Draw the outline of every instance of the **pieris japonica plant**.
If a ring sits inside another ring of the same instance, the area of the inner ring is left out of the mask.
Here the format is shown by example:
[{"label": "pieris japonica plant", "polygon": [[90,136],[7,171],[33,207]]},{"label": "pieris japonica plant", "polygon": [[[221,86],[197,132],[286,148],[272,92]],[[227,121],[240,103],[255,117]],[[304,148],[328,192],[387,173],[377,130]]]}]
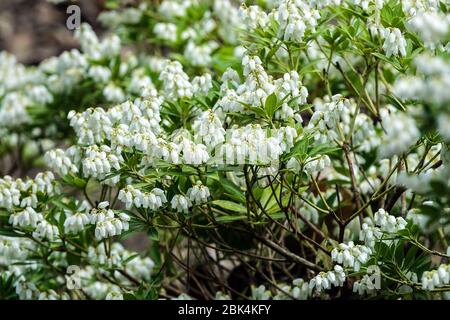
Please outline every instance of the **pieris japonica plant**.
[{"label": "pieris japonica plant", "polygon": [[[85,23],[75,33],[82,48],[47,60],[35,68],[23,66],[7,53],[0,55],[0,145],[4,161],[19,165],[2,167],[4,176],[0,180],[0,298],[10,299],[450,299],[450,58],[450,6],[445,1],[431,0],[286,0],[268,1],[194,0],[141,1],[125,8],[119,0],[107,2],[111,10],[101,14],[100,19],[112,31],[100,39]],[[144,249],[137,251],[128,246],[133,239],[145,242]],[[41,168],[42,172],[29,176],[24,168]]]}]

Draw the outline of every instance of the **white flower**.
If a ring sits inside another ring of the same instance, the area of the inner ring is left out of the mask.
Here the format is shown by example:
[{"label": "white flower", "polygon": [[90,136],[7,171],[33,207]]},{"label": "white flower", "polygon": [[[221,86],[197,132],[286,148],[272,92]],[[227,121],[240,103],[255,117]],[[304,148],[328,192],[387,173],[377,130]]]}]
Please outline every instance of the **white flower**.
[{"label": "white flower", "polygon": [[382,231],[390,233],[394,233],[403,229],[406,227],[407,223],[402,217],[395,217],[391,215],[390,215],[383,209],[379,209],[374,215],[374,223],[380,227]]},{"label": "white flower", "polygon": [[32,100],[39,104],[44,105],[49,103],[53,103],[54,99],[52,95],[46,87],[42,85],[36,85],[29,88],[28,87],[27,93],[28,97]]},{"label": "white flower", "polygon": [[76,132],[78,139],[78,143],[83,144],[89,144],[100,143],[110,131],[112,127],[112,123],[110,118],[105,110],[101,108],[89,108],[81,113],[77,113],[74,111],[68,112],[68,117],[70,124]]},{"label": "white flower", "polygon": [[309,283],[304,281],[303,279],[294,279],[292,283],[294,287],[291,293],[294,298],[301,300],[306,300],[310,297]]},{"label": "white flower", "polygon": [[177,28],[175,24],[171,23],[156,23],[153,30],[157,37],[163,40],[166,40],[170,42],[176,42],[177,40]]},{"label": "white flower", "polygon": [[446,116],[445,107],[450,100],[450,91],[446,90],[450,84],[450,63],[446,60],[439,56],[433,56],[428,53],[423,53],[414,58],[414,63],[417,69],[417,76],[406,75],[397,80],[394,85],[394,93],[403,99],[421,100],[427,103],[434,104],[438,106],[443,106],[442,112],[442,116]]},{"label": "white flower", "polygon": [[133,205],[138,208],[140,207],[147,208],[152,210],[156,210],[162,206],[167,200],[165,196],[164,191],[158,188],[154,188],[151,192],[143,192],[137,189],[130,185],[129,185],[124,189],[120,190],[118,198],[120,200],[126,204],[127,209],[130,209]]},{"label": "white flower", "polygon": [[306,2],[282,0],[275,14],[276,18],[279,22],[278,35],[284,39],[298,42],[302,41],[306,29],[308,28],[314,31],[317,24],[317,20],[320,16],[318,11],[310,8]]},{"label": "white flower", "polygon": [[9,210],[11,210],[13,206],[19,206],[21,202],[20,197],[20,190],[17,188],[15,180],[14,182],[11,177],[7,176],[6,176],[2,179],[0,179],[0,206]]},{"label": "white flower", "polygon": [[75,36],[80,42],[83,52],[90,58],[94,60],[99,60],[105,58],[116,56],[120,52],[121,46],[120,40],[118,36],[114,35],[107,37],[102,41],[99,40],[89,24],[84,23],[75,31]]},{"label": "white flower", "polygon": [[[356,104],[353,100],[345,99],[341,94],[337,94],[331,97],[326,96],[323,100],[318,98],[314,100],[315,111],[312,116],[308,124],[308,129],[314,129],[319,131],[314,135],[314,139],[323,143],[333,142],[337,139],[342,139],[342,133],[348,133],[352,130],[357,131],[360,122],[353,121],[356,113]],[[363,136],[364,140],[366,140],[367,136]]]},{"label": "white flower", "polygon": [[69,156],[68,157],[64,150],[60,149],[54,149],[47,152],[44,157],[46,161],[48,166],[56,170],[63,176],[67,175],[69,172],[74,174],[78,173],[78,169],[73,163]]},{"label": "white flower", "polygon": [[10,261],[27,259],[25,258],[35,249],[34,244],[31,240],[23,238],[13,237],[0,236],[0,263],[6,264]]},{"label": "white flower", "polygon": [[288,148],[291,143],[290,139],[293,138],[292,132],[281,130],[276,133],[277,137],[268,137],[268,132],[257,125],[246,125],[248,126],[228,130],[225,143],[221,144],[218,149],[214,161],[219,164],[243,164],[248,163],[261,165],[276,164],[284,149]]},{"label": "white flower", "polygon": [[294,157],[290,158],[286,165],[286,167],[289,171],[290,170],[295,173],[299,173],[301,169],[301,166],[298,160]]},{"label": "white flower", "polygon": [[214,108],[214,110],[220,109],[225,112],[242,112],[244,109],[243,105],[239,102],[240,98],[237,94],[235,90],[225,89],[224,90],[224,94],[217,102]]},{"label": "white flower", "polygon": [[357,292],[359,295],[363,295],[366,293],[370,294],[374,294],[378,288],[376,286],[374,282],[374,279],[369,275],[365,274],[361,279],[354,282],[353,285],[353,292]]},{"label": "white flower", "polygon": [[179,213],[183,212],[184,213],[188,213],[189,211],[189,209],[192,205],[191,201],[183,195],[178,194],[174,196],[171,201],[171,207],[177,211]]},{"label": "white flower", "polygon": [[206,203],[210,194],[208,187],[203,185],[199,180],[196,185],[195,185],[191,188],[189,188],[186,195],[192,203],[199,204]]},{"label": "white flower", "polygon": [[437,120],[437,124],[439,132],[442,135],[446,142],[450,142],[450,126],[448,126],[448,123],[450,123],[450,115],[446,114],[440,114],[438,119]]},{"label": "white flower", "polygon": [[309,289],[311,293],[320,294],[324,290],[331,289],[333,286],[338,287],[342,286],[346,278],[345,272],[341,266],[335,265],[333,270],[326,272],[321,272],[316,276],[309,281]]},{"label": "white flower", "polygon": [[181,150],[180,146],[174,143],[170,142],[169,143],[161,139],[159,139],[154,151],[154,155],[156,158],[160,158],[170,163],[176,164],[180,163],[180,154]]},{"label": "white flower", "polygon": [[32,121],[26,109],[31,103],[30,99],[18,93],[14,92],[8,93],[2,98],[0,105],[0,125],[3,127],[12,127],[19,126]]},{"label": "white flower", "polygon": [[192,85],[189,81],[187,74],[183,70],[182,65],[177,61],[166,61],[164,67],[164,68],[160,74],[159,79],[163,84],[163,89],[165,96],[171,99],[184,98],[191,98],[193,94]]},{"label": "white flower", "polygon": [[55,190],[54,187],[53,182],[55,178],[52,172],[46,171],[48,172],[41,172],[36,175],[34,179],[35,180],[30,180],[31,188],[31,189],[33,193],[40,192],[46,193],[50,195],[52,195]]},{"label": "white flower", "polygon": [[380,229],[374,226],[372,226],[367,223],[363,223],[361,229],[359,236],[359,241],[364,241],[367,246],[371,248],[373,248],[375,244],[376,241],[381,238],[382,234]]},{"label": "white flower", "polygon": [[221,91],[225,92],[228,87],[230,86],[234,88],[238,87],[240,83],[240,78],[238,73],[233,68],[229,67],[228,67],[221,77],[222,84],[221,87]]},{"label": "white flower", "polygon": [[360,245],[355,245],[351,240],[348,244],[340,243],[337,248],[332,249],[331,256],[333,261],[344,265],[342,266],[352,268],[356,271],[359,271],[361,265],[367,262],[372,252],[372,250],[368,247]]},{"label": "white flower", "polygon": [[212,79],[211,74],[207,73],[205,73],[205,74],[201,76],[197,76],[192,79],[192,90],[194,95],[207,95],[209,91],[212,87]]},{"label": "white flower", "polygon": [[442,40],[444,40],[450,29],[450,16],[448,13],[447,15],[437,12],[427,11],[429,12],[420,12],[409,21],[409,25],[411,29],[418,33],[424,42],[425,46],[432,50],[439,46]]},{"label": "white flower", "polygon": [[99,240],[117,235],[120,235],[124,231],[128,231],[129,227],[128,221],[130,220],[129,216],[123,213],[119,214],[119,218],[115,218],[109,217],[101,221],[97,221],[95,231],[95,237]]},{"label": "white flower", "polygon": [[184,57],[194,66],[204,67],[210,65],[212,61],[211,53],[218,47],[217,43],[212,41],[202,45],[198,46],[193,41],[189,41],[185,49],[184,53]]},{"label": "white flower", "polygon": [[111,73],[110,69],[102,66],[92,66],[89,70],[88,75],[95,81],[101,83],[108,83],[111,77]]},{"label": "white flower", "polygon": [[225,131],[219,118],[213,111],[209,110],[202,113],[198,119],[194,121],[192,127],[195,133],[194,137],[197,141],[213,148],[215,146],[225,141]]},{"label": "white flower", "polygon": [[415,123],[414,119],[402,112],[394,112],[390,114],[385,110],[382,110],[382,121],[383,127],[386,132],[381,143],[379,151],[381,157],[387,158],[404,153],[417,141],[420,136],[420,132]]},{"label": "white flower", "polygon": [[[86,156],[82,159],[83,173],[85,177],[91,176],[95,178],[102,179],[114,169],[119,170],[120,168],[120,161],[123,160],[121,156],[117,156],[113,154],[110,147],[103,145],[99,147],[96,144],[86,148]],[[115,178],[118,179],[118,176]]]},{"label": "white flower", "polygon": [[238,31],[242,26],[242,20],[239,14],[239,10],[234,4],[234,3],[228,0],[215,0],[213,4],[213,9],[214,15],[218,17],[219,23],[219,28],[218,32],[223,39],[229,43],[235,44],[238,43],[238,39],[239,35]]},{"label": "white flower", "polygon": [[90,212],[88,216],[91,224],[95,224],[99,222],[114,218],[114,213],[111,209],[99,208],[93,208]]},{"label": "white flower", "polygon": [[[145,3],[141,3],[137,8],[133,7],[125,8],[121,12],[115,11],[107,11],[101,12],[98,18],[100,22],[104,25],[108,26],[110,28],[114,29],[123,24],[134,24],[138,23],[141,19],[143,14],[143,11],[147,9],[148,5]],[[57,0],[55,1],[61,1]]]},{"label": "white flower", "polygon": [[260,285],[260,286],[255,288],[254,286],[252,289],[252,299],[257,300],[268,300],[270,299],[272,295],[269,289],[267,291],[264,285]]},{"label": "white flower", "polygon": [[206,146],[202,144],[197,144],[185,138],[184,138],[181,144],[181,149],[183,154],[182,159],[185,164],[199,165],[203,164],[208,161],[209,157]]},{"label": "white flower", "polygon": [[254,29],[258,28],[265,29],[269,21],[268,16],[259,6],[255,5],[251,6],[245,7],[241,7],[239,12],[240,14],[243,18],[244,22],[247,26],[248,29]]},{"label": "white flower", "polygon": [[19,299],[24,300],[30,300],[35,299],[39,296],[40,292],[39,291],[34,283],[25,281],[24,277],[23,279],[21,279],[15,283],[16,293],[19,297]]},{"label": "white flower", "polygon": [[383,45],[383,49],[387,57],[391,57],[392,55],[396,56],[397,55],[406,56],[406,41],[401,32],[398,28],[384,28],[382,35],[385,40]]},{"label": "white flower", "polygon": [[152,91],[156,89],[155,88],[150,77],[149,76],[145,74],[145,70],[143,69],[137,69],[133,71],[130,82],[127,88],[128,91],[142,97],[147,97],[152,96]]},{"label": "white flower", "polygon": [[41,213],[37,213],[33,208],[29,207],[28,206],[25,210],[14,213],[9,217],[9,223],[13,225],[14,227],[31,228],[35,228],[39,222],[43,221],[43,217]]},{"label": "white flower", "polygon": [[[141,279],[147,281],[151,279],[152,274],[152,270],[154,266],[154,262],[148,257],[143,258],[139,257],[136,257],[127,262],[126,269],[127,267],[127,272],[136,279]],[[131,251],[128,255],[132,257],[132,255]],[[126,257],[127,253],[122,256]]]},{"label": "white flower", "polygon": [[110,83],[104,88],[103,93],[104,97],[110,102],[117,103],[123,102],[125,99],[125,94],[121,88],[116,85],[112,83]]},{"label": "white flower", "polygon": [[173,0],[166,0],[162,2],[158,8],[158,12],[160,13],[164,16],[168,18],[182,17],[186,15],[186,10],[190,7],[197,2],[196,1],[188,0],[181,1]]},{"label": "white flower", "polygon": [[326,155],[317,155],[312,158],[308,157],[305,161],[304,167],[304,171],[310,174],[314,174],[321,171],[325,168],[329,166],[330,166],[331,163],[330,158]]},{"label": "white flower", "polygon": [[47,221],[45,220],[41,220],[37,225],[36,229],[33,233],[33,237],[39,239],[47,239],[51,241],[53,241],[57,236],[58,238],[59,234],[57,226],[51,224]]},{"label": "white flower", "polygon": [[90,224],[90,220],[88,215],[84,213],[80,212],[78,212],[68,217],[67,217],[64,223],[65,232],[68,233],[77,233],[83,230],[86,225]]},{"label": "white flower", "polygon": [[99,240],[117,235],[120,235],[123,231],[127,231],[129,229],[129,225],[130,217],[126,214],[122,212],[116,213],[112,210],[107,208],[110,204],[106,201],[99,203],[97,208],[92,209],[89,215],[90,221],[91,224],[95,224],[95,237]]},{"label": "white flower", "polygon": [[450,265],[442,264],[438,267],[438,269],[437,270],[427,271],[424,272],[422,276],[421,283],[422,281],[422,288],[425,290],[431,290],[450,284]]}]

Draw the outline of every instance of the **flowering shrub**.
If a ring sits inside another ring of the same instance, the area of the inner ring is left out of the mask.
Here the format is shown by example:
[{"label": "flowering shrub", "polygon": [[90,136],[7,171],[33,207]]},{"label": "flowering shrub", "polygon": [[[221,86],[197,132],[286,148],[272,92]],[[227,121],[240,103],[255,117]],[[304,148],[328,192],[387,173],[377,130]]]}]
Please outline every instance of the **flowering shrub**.
[{"label": "flowering shrub", "polygon": [[[111,9],[99,17],[112,33],[100,40],[88,25],[82,25],[75,33],[81,48],[44,61],[37,67],[24,67],[6,52],[0,55],[0,149],[2,160],[15,165],[2,167],[4,177],[0,179],[0,297],[7,299],[331,299],[335,298],[450,299],[450,124],[450,5],[438,0],[398,1],[376,0],[288,0],[260,1],[240,4],[230,0],[166,0],[156,7],[150,0],[124,9],[118,0],[108,2]],[[150,238],[150,244],[142,252],[134,252],[124,243],[138,235]],[[29,168],[42,168],[33,178],[26,176]]]}]

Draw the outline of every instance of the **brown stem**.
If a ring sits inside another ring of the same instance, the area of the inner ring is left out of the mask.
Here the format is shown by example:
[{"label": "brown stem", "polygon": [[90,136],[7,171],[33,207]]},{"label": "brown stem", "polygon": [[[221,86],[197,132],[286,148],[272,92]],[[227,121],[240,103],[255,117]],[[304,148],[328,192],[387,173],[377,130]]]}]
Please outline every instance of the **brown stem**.
[{"label": "brown stem", "polygon": [[[350,155],[350,149],[348,144],[344,143],[342,146],[348,166],[349,167],[351,182],[351,186],[352,192],[353,192],[357,210],[360,211],[361,207],[360,193],[359,192],[357,187],[356,176],[355,178],[354,167],[353,162]],[[362,211],[361,211],[359,216],[360,218],[360,224],[362,225],[363,218]]]}]

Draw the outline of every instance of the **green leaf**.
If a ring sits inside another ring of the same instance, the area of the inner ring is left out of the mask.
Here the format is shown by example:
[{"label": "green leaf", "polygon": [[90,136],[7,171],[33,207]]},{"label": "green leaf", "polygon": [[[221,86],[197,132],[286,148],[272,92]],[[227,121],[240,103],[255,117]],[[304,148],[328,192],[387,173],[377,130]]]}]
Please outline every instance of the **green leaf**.
[{"label": "green leaf", "polygon": [[153,227],[149,227],[147,231],[147,234],[150,238],[151,239],[155,241],[158,241],[159,239],[159,234],[157,229]]},{"label": "green leaf", "polygon": [[331,146],[328,144],[321,144],[312,148],[308,153],[309,156],[312,157],[316,155],[324,155],[331,154],[335,152],[340,150],[340,148],[338,147]]},{"label": "green leaf", "polygon": [[24,235],[19,234],[11,230],[1,230],[0,228],[0,235],[4,236],[13,237],[24,237]]},{"label": "green leaf", "polygon": [[123,294],[123,296],[124,300],[137,300],[135,296],[131,293],[127,293]]},{"label": "green leaf", "polygon": [[263,118],[266,118],[267,116],[265,110],[260,107],[256,107],[249,104],[245,103],[241,101],[239,103],[256,114]]},{"label": "green leaf", "polygon": [[138,257],[140,255],[137,253],[135,254],[133,254],[127,258],[123,261],[123,265],[125,265],[132,260]]},{"label": "green leaf", "polygon": [[150,250],[149,254],[151,258],[154,262],[156,266],[161,266],[162,261],[161,256],[161,251],[159,247],[159,245],[157,241],[153,241],[150,246]]},{"label": "green leaf", "polygon": [[278,100],[276,95],[277,94],[273,93],[266,98],[265,103],[265,108],[267,115],[271,118],[272,118],[277,108],[277,104]]},{"label": "green leaf", "polygon": [[68,205],[63,202],[59,199],[53,199],[51,202],[57,207],[62,209],[67,210],[71,212],[74,211],[73,208],[72,208]]},{"label": "green leaf", "polygon": [[229,180],[225,178],[221,177],[219,177],[219,181],[220,181],[222,187],[228,196],[234,200],[235,200],[241,203],[245,204],[246,200],[246,199],[243,192],[239,187]]},{"label": "green leaf", "polygon": [[231,201],[223,200],[216,200],[212,201],[212,204],[221,208],[224,209],[238,213],[247,213],[247,208],[242,205],[235,203]]},{"label": "green leaf", "polygon": [[106,0],[105,6],[106,8],[111,10],[113,9],[117,9],[119,6],[119,1],[117,0]]},{"label": "green leaf", "polygon": [[307,136],[295,142],[294,146],[290,152],[286,155],[285,159],[287,160],[291,158],[292,157],[296,157],[302,161],[306,158],[308,149],[310,142],[310,138],[311,137]]},{"label": "green leaf", "polygon": [[384,55],[376,52],[372,52],[371,54],[376,57],[383,61],[384,61],[390,64],[395,68],[400,71],[404,71],[403,70],[402,66],[398,63],[388,58]]},{"label": "green leaf", "polygon": [[284,42],[279,41],[275,46],[271,48],[271,50],[267,53],[266,58],[266,62],[270,60],[272,56],[276,53],[282,44]]},{"label": "green leaf", "polygon": [[405,257],[404,263],[403,264],[406,269],[409,270],[409,269],[414,262],[418,251],[418,247],[416,246],[411,246],[411,247],[408,251]]},{"label": "green leaf", "polygon": [[246,215],[240,215],[236,216],[230,215],[225,215],[216,218],[216,221],[221,222],[225,222],[223,223],[236,221],[240,220],[244,220],[248,218],[247,217]]},{"label": "green leaf", "polygon": [[69,175],[66,175],[63,179],[66,183],[77,188],[82,189],[86,186],[86,180],[82,179],[81,178]]},{"label": "green leaf", "polygon": [[406,111],[406,107],[403,104],[398,98],[393,95],[390,95],[382,94],[388,101],[398,109],[404,111]]}]

